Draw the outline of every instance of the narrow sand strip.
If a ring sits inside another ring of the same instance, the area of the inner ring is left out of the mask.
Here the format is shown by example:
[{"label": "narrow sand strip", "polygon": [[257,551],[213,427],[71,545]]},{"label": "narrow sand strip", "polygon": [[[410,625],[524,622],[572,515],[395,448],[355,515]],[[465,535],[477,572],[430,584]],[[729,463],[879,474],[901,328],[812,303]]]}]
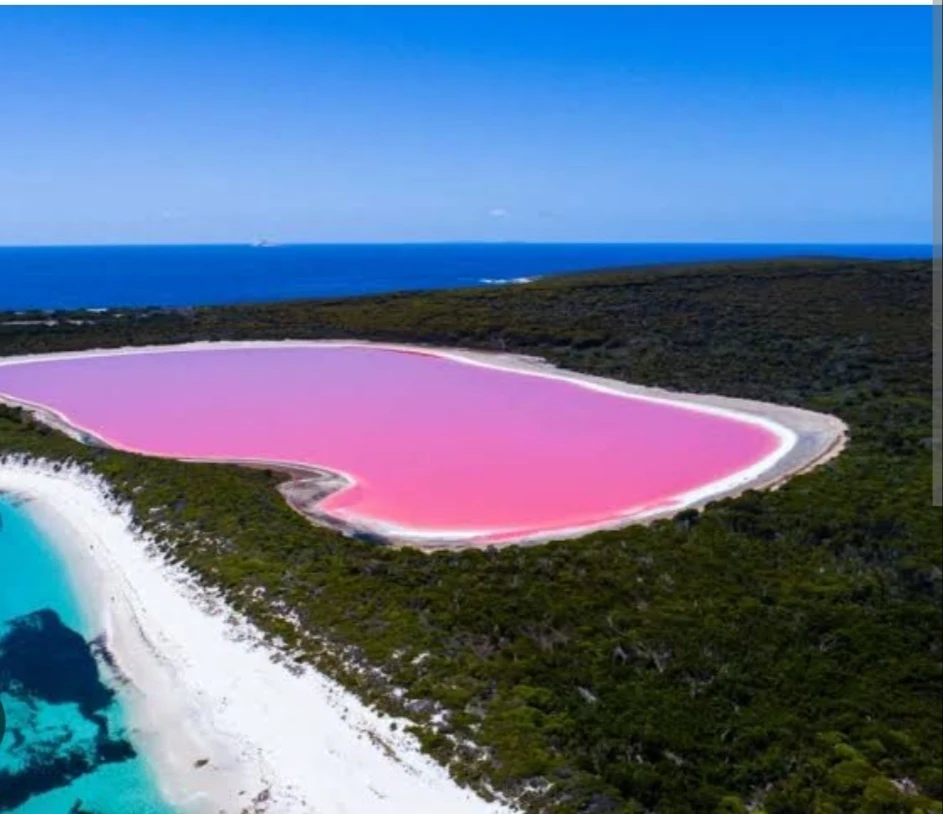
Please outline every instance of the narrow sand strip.
[{"label": "narrow sand strip", "polygon": [[181,568],[169,565],[130,528],[130,507],[117,505],[100,479],[73,469],[0,457],[0,491],[23,497],[31,517],[57,546],[67,564],[92,631],[100,631],[122,677],[128,681],[121,691],[134,732],[132,737],[145,754],[167,799],[182,811],[198,814],[446,814],[496,814],[509,808],[487,802],[453,784],[444,768],[420,753],[415,740],[402,732],[405,722],[379,716],[340,686],[313,670],[292,671],[273,660],[274,652],[261,643],[255,630],[193,584]]}]

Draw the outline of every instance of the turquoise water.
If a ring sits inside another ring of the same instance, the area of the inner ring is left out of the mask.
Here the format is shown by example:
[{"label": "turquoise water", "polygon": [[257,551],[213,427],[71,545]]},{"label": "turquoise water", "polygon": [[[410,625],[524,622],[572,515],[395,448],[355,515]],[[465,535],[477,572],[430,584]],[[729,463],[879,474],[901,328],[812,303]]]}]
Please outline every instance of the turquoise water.
[{"label": "turquoise water", "polygon": [[0,698],[6,711],[7,729],[0,746],[0,811],[21,814],[172,814],[172,809],[161,800],[146,765],[129,741],[123,714],[112,681],[102,663],[98,644],[88,641],[89,630],[57,554],[14,500],[0,496]]}]

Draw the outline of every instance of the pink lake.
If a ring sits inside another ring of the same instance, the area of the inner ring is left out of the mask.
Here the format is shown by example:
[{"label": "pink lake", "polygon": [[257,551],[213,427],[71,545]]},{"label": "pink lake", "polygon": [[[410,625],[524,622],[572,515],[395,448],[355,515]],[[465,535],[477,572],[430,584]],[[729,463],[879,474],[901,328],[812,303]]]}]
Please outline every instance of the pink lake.
[{"label": "pink lake", "polygon": [[344,473],[356,483],[327,497],[318,507],[327,515],[361,527],[403,536],[506,540],[600,526],[683,503],[770,463],[782,451],[784,440],[772,427],[731,416],[592,389],[573,382],[477,365],[435,354],[366,346],[264,345],[78,356],[0,364],[0,394],[54,410],[74,426],[120,448],[168,457],[294,463]]}]

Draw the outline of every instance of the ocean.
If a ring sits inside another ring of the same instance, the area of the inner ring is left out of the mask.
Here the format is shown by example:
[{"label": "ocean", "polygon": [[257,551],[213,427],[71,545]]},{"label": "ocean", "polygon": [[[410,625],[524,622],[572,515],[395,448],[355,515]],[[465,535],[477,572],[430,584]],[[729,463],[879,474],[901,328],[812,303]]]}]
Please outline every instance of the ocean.
[{"label": "ocean", "polygon": [[123,246],[81,247],[0,247],[0,311],[226,304],[317,297],[342,297],[398,291],[509,284],[551,274],[609,267],[681,262],[756,259],[789,256],[836,256],[879,259],[931,258],[930,244],[665,244],[646,243],[626,244],[431,243],[427,244]]},{"label": "ocean", "polygon": [[160,797],[144,762],[130,742],[121,705],[96,643],[89,640],[90,628],[75,597],[69,578],[52,545],[45,539],[16,501],[0,494],[0,558],[4,583],[0,587],[0,702],[5,710],[6,731],[0,743],[0,811],[18,814],[172,814],[172,810]]}]

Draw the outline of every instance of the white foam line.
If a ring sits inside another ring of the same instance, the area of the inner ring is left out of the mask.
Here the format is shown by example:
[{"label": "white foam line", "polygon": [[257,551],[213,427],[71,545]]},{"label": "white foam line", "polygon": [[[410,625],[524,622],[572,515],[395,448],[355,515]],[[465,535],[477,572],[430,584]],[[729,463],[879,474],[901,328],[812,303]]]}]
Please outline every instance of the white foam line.
[{"label": "white foam line", "polygon": [[[256,341],[194,342],[163,346],[143,346],[0,358],[0,366],[74,360],[101,357],[252,349],[352,347],[423,354],[505,373],[552,380],[612,396],[667,406],[720,417],[763,428],[779,440],[777,448],[752,465],[733,474],[680,494],[669,497],[654,509],[636,510],[630,506],[602,523],[532,532],[515,528],[467,529],[416,529],[373,518],[326,512],[327,516],[394,539],[422,541],[466,542],[489,537],[508,537],[523,532],[515,541],[522,542],[574,536],[639,521],[664,514],[666,504],[676,512],[745,486],[773,468],[795,447],[798,437],[793,430],[769,418],[714,405],[625,391],[619,381],[609,384],[556,368],[534,369],[534,365],[546,365],[541,359],[506,354],[484,355],[480,352],[353,340],[264,340]],[[0,391],[0,399],[46,412],[75,430],[118,449],[144,455],[153,453],[120,444],[74,422],[64,413],[42,404],[30,403]],[[316,469],[334,474],[347,482],[349,488],[357,483],[355,476],[347,472],[306,462],[251,459],[240,459],[254,465]],[[197,460],[187,455],[163,454],[159,457]],[[206,460],[221,462],[232,459],[220,458]]]}]

